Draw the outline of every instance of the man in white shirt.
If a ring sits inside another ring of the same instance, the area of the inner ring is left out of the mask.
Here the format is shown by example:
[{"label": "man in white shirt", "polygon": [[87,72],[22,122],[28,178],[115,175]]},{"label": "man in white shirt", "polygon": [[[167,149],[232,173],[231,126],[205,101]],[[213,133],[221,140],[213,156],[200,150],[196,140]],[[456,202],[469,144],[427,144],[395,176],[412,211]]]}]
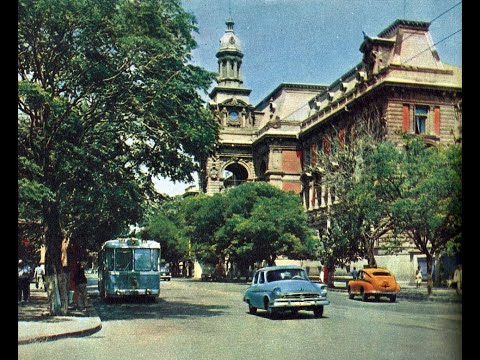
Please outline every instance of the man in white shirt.
[{"label": "man in white shirt", "polygon": [[38,265],[34,271],[35,280],[36,288],[38,289],[40,285],[40,281],[41,283],[41,285],[46,289],[44,278],[44,271],[43,267],[39,264]]}]

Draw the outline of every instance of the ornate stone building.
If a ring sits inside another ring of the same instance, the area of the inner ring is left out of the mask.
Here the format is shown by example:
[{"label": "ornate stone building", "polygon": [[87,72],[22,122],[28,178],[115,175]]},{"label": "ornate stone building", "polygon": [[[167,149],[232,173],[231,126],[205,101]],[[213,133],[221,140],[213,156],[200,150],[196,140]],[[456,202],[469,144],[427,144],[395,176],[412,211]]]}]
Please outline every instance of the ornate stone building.
[{"label": "ornate stone building", "polygon": [[301,196],[306,210],[328,225],[328,208],[335,203],[335,194],[322,183],[321,176],[312,172],[318,151],[329,151],[334,144],[330,140],[336,137],[338,142],[345,141],[356,122],[365,117],[374,117],[384,124],[385,136],[393,140],[398,140],[402,132],[421,134],[431,144],[452,143],[461,136],[462,76],[461,68],[448,65],[442,62],[434,47],[429,31],[429,22],[397,20],[375,37],[364,34],[364,40],[359,49],[363,56],[362,60],[330,85],[282,83],[257,105],[253,106],[249,101],[250,90],[243,87],[241,68],[243,56],[240,42],[233,29],[233,20],[229,19],[217,53],[219,73],[218,84],[211,93],[209,105],[221,125],[220,144],[216,155],[202,164],[203,169],[200,179],[201,190],[210,195],[246,181],[266,181],[286,191],[294,191]]}]

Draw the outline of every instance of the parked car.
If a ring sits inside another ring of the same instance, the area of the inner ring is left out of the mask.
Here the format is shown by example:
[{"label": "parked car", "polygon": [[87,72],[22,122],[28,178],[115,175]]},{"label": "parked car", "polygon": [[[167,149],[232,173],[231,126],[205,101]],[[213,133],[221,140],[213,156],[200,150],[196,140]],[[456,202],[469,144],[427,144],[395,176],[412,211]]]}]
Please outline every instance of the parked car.
[{"label": "parked car", "polygon": [[373,297],[377,300],[381,297],[388,297],[391,302],[395,302],[397,294],[400,290],[400,286],[397,282],[392,272],[384,268],[364,268],[359,271],[358,278],[349,281],[347,287],[349,299],[353,299],[356,295],[361,296],[362,301],[367,301],[369,297]]},{"label": "parked car", "polygon": [[172,278],[170,269],[168,267],[164,266],[165,267],[161,267],[160,272],[160,278],[161,280],[170,281],[171,279]]},{"label": "parked car", "polygon": [[224,281],[226,278],[224,270],[220,267],[206,266],[204,266],[203,270],[202,268],[201,279],[203,281]]},{"label": "parked car", "polygon": [[327,297],[327,286],[324,284],[313,283],[308,277],[304,268],[299,266],[287,265],[283,266],[273,266],[261,268],[255,272],[251,284],[244,293],[243,300],[247,303],[250,314],[256,314],[258,309],[266,310],[269,317],[274,317],[278,312],[285,311],[290,311],[295,313],[301,310],[308,310],[313,311],[315,317],[320,317],[323,315],[324,305],[331,304]]}]

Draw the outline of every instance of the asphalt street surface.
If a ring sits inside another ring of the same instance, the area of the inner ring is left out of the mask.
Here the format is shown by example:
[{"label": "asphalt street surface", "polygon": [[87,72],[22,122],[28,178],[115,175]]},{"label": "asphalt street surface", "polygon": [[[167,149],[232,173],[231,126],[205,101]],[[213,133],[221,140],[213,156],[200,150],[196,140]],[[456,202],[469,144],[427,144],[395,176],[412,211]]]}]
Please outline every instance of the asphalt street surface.
[{"label": "asphalt street surface", "polygon": [[296,315],[286,313],[273,320],[260,310],[256,315],[249,314],[247,306],[242,300],[242,293],[248,285],[233,283],[207,283],[183,279],[174,279],[169,282],[161,282],[161,295],[157,302],[123,301],[104,303],[97,297],[92,298],[94,306],[102,322],[102,329],[94,334],[86,337],[61,339],[51,342],[26,344],[18,348],[18,359],[34,359],[43,358],[51,360],[84,359],[260,359],[414,359],[454,360],[462,358],[462,303],[420,301],[401,299],[392,304],[386,299],[364,302],[357,300],[349,300],[346,292],[329,292],[331,305],[325,306],[323,317],[315,318],[312,312],[301,311]]}]

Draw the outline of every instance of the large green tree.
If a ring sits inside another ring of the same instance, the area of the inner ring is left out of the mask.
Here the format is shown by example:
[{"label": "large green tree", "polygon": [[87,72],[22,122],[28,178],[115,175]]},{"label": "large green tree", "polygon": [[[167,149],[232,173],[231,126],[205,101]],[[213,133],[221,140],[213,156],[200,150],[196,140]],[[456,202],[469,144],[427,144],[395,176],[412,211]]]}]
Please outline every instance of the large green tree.
[{"label": "large green tree", "polygon": [[[188,211],[188,218],[192,225],[191,232],[192,240],[199,256],[210,261],[223,262],[227,258],[236,265],[240,272],[244,274],[247,269],[255,263],[264,261],[273,264],[280,255],[297,258],[313,258],[318,240],[309,226],[307,218],[298,195],[290,192],[285,192],[269,184],[261,182],[246,183],[210,197],[199,198],[197,203]],[[211,259],[214,254],[215,258]]]},{"label": "large green tree", "polygon": [[179,263],[190,256],[190,239],[187,234],[189,225],[185,220],[183,209],[185,205],[190,199],[184,199],[180,197],[174,197],[166,200],[159,205],[155,205],[149,210],[145,220],[145,224],[141,231],[141,238],[154,240],[160,243],[162,260],[172,265],[172,270],[174,275],[179,275],[180,271]]},{"label": "large green tree", "polygon": [[372,154],[385,139],[385,122],[380,109],[376,105],[363,108],[354,115],[354,121],[340,128],[331,127],[330,134],[323,137],[323,146],[315,155],[316,161],[311,171],[316,173],[325,189],[334,195],[335,203],[329,207],[325,215],[329,221],[329,226],[326,230],[323,224],[319,228],[321,242],[320,255],[321,260],[328,268],[330,272],[337,266],[343,266],[362,258],[366,258],[370,266],[376,265],[374,250],[376,244],[381,237],[391,230],[392,226],[385,203],[379,203],[369,190],[371,183],[363,180],[368,174],[365,168],[365,159]]},{"label": "large green tree", "polygon": [[427,271],[427,287],[429,296],[432,292],[433,282],[432,276],[434,256],[448,249],[456,249],[457,253],[461,251],[462,221],[462,149],[460,144],[448,145],[441,145],[434,147],[425,145],[420,137],[407,138],[404,146],[400,149],[395,149],[400,155],[399,161],[387,168],[387,174],[381,160],[385,158],[384,153],[392,153],[392,147],[380,148],[377,154],[369,162],[369,167],[375,179],[375,193],[379,201],[389,200],[391,216],[394,225],[397,243],[405,239],[411,241],[420,252],[426,255]]},{"label": "large green tree", "polygon": [[[207,91],[214,75],[189,63],[191,51],[196,45],[191,32],[196,30],[194,17],[183,10],[179,0],[162,1],[154,0],[137,1],[121,0],[19,0],[18,5],[18,98],[19,199],[30,199],[19,207],[21,217],[36,217],[43,223],[46,246],[46,271],[51,284],[66,283],[61,260],[61,242],[67,237],[82,244],[94,238],[98,241],[120,231],[126,224],[138,221],[142,214],[142,199],[154,197],[152,176],[162,175],[175,181],[190,180],[199,160],[209,155],[218,137],[218,127],[212,116],[204,106],[200,91]],[[66,312],[65,286],[60,286],[60,299],[51,303],[51,313]],[[36,209],[26,209],[26,204]]]}]

